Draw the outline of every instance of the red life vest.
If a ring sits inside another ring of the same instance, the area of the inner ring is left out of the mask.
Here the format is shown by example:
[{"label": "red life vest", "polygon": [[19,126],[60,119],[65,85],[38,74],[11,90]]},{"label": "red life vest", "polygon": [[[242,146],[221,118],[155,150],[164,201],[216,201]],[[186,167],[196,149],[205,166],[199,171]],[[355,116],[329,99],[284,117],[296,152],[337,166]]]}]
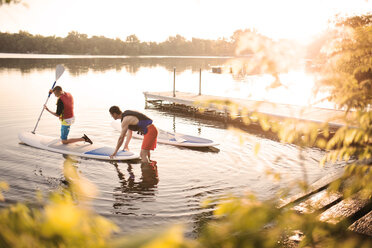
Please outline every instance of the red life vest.
[{"label": "red life vest", "polygon": [[72,95],[70,93],[64,92],[60,97],[61,101],[62,100],[64,107],[63,113],[62,115],[62,119],[68,119],[73,117],[74,116],[73,109],[73,105],[74,103]]}]

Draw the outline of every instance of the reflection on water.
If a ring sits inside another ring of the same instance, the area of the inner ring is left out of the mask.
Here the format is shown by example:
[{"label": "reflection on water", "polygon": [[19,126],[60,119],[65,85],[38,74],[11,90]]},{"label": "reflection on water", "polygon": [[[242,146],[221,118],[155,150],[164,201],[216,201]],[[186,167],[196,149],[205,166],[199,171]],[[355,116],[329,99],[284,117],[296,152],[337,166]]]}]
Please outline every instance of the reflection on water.
[{"label": "reflection on water", "polygon": [[129,193],[134,192],[140,194],[145,191],[149,191],[156,187],[159,181],[157,162],[152,160],[151,163],[141,163],[141,176],[138,182],[136,179],[136,177],[133,171],[132,164],[127,162],[128,167],[127,169],[129,176],[127,180],[125,180],[125,175],[121,172],[117,163],[113,163],[117,171],[121,186],[120,187],[120,191],[123,193]]},{"label": "reflection on water", "polygon": [[169,71],[173,71],[173,68],[177,68],[177,73],[181,73],[186,70],[190,70],[193,72],[199,72],[200,69],[205,70],[210,70],[211,66],[215,66],[220,65],[228,61],[228,58],[198,57],[125,57],[123,58],[84,58],[74,59],[70,58],[52,59],[42,59],[38,58],[26,59],[22,58],[0,59],[0,70],[9,69],[15,69],[19,70],[23,73],[29,73],[35,69],[49,69],[54,70],[58,64],[63,64],[72,76],[77,76],[88,73],[89,71],[98,72],[104,72],[112,69],[119,71],[125,69],[128,73],[133,74],[137,73],[141,67],[147,67],[151,68],[158,67],[163,67]]},{"label": "reflection on water", "polygon": [[[145,109],[143,91],[163,91],[172,89],[172,75],[173,67],[177,67],[176,87],[179,91],[198,92],[199,68],[203,68],[203,94],[246,97],[253,92],[247,92],[247,83],[234,81],[231,75],[209,73],[209,65],[219,65],[228,59],[224,58],[169,58],[157,57],[151,58],[133,57],[128,58],[111,58],[11,59],[0,59],[0,180],[10,183],[10,190],[5,193],[6,203],[28,200],[33,201],[36,191],[50,192],[63,184],[63,164],[65,159],[59,154],[19,144],[17,136],[19,132],[33,129],[50,87],[54,80],[55,65],[62,63],[68,69],[57,83],[74,96],[76,121],[71,128],[71,137],[85,133],[96,143],[101,143],[112,147],[116,145],[119,133],[111,127],[112,118],[107,110],[113,105],[117,105],[124,109],[132,109],[141,111],[153,119],[158,128],[211,139],[220,144],[215,150],[189,149],[159,144],[151,157],[158,162],[150,167],[135,163],[114,163],[76,158],[79,173],[96,185],[99,193],[93,200],[93,208],[100,214],[114,221],[121,229],[122,233],[129,233],[146,228],[150,229],[172,223],[179,222],[188,224],[190,232],[197,230],[204,221],[210,217],[211,209],[202,209],[199,204],[207,198],[218,198],[228,194],[240,195],[247,191],[256,193],[260,199],[267,199],[275,196],[280,189],[290,186],[296,193],[295,180],[306,178],[310,184],[328,174],[337,173],[343,165],[318,167],[324,152],[316,149],[303,149],[299,158],[300,149],[293,145],[279,143],[252,133],[243,132],[235,133],[228,129],[224,123],[211,120],[205,120],[180,114],[173,114],[152,109]],[[44,114],[40,121],[37,132],[41,134],[58,137],[60,133],[60,124],[54,116]],[[132,152],[140,153],[141,140],[132,139],[130,148]],[[274,181],[267,174],[267,170],[281,174],[282,181]],[[55,108],[56,99],[52,97],[47,104],[51,109]],[[256,142],[261,148],[258,156],[253,155]]]},{"label": "reflection on water", "polygon": [[128,163],[127,171],[129,175],[127,179],[125,179],[125,175],[121,172],[117,163],[113,163],[118,174],[120,186],[114,188],[114,202],[113,206],[115,214],[124,215],[137,215],[134,210],[132,202],[153,201],[156,194],[156,186],[159,180],[156,163],[154,160],[155,164],[154,165],[146,164],[141,164],[141,176],[138,181],[133,171],[132,164]]},{"label": "reflection on water", "polygon": [[[236,59],[229,57],[195,57],[191,56],[179,57],[162,57],[164,56],[150,57],[143,56],[129,57],[125,56],[121,57],[62,56],[54,59],[44,55],[31,55],[26,58],[9,57],[4,54],[0,54],[0,72],[3,70],[20,70],[22,74],[29,74],[33,70],[47,69],[54,70],[57,64],[63,64],[68,71],[71,77],[77,77],[91,73],[103,73],[114,70],[117,74],[124,71],[128,74],[134,76],[145,68],[151,69],[162,68],[168,72],[172,72],[176,67],[176,73],[178,77],[183,74],[185,80],[180,82],[184,85],[186,81],[195,82],[195,86],[191,88],[178,87],[179,83],[177,82],[176,90],[191,92],[198,92],[198,76],[185,78],[188,71],[192,74],[198,74],[200,70],[203,72],[202,81],[203,88],[202,92],[205,94],[243,98],[260,101],[266,101],[278,103],[285,103],[304,106],[314,104],[320,107],[334,108],[334,105],[328,102],[319,103],[320,99],[325,99],[326,93],[315,96],[313,90],[315,78],[314,75],[306,73],[305,65],[299,66],[296,70],[285,73],[279,76],[282,84],[279,88],[274,88],[270,87],[275,80],[272,76],[255,74],[251,75],[238,71],[233,74],[221,74],[217,75],[205,74],[205,72],[211,72],[212,68],[217,66],[234,64]],[[149,80],[161,80],[161,76],[157,75],[153,75]],[[245,63],[249,64],[249,57],[244,58]],[[170,82],[167,91],[172,90]],[[215,87],[215,90],[210,90],[211,87]],[[167,78],[167,82],[173,79]]]}]

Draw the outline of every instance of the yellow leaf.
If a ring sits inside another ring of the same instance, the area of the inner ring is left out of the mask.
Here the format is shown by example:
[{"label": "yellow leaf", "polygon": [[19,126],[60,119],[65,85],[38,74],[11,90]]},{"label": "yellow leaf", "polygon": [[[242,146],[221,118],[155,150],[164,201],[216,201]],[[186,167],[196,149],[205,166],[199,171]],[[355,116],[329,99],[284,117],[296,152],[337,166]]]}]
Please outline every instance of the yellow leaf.
[{"label": "yellow leaf", "polygon": [[5,182],[1,181],[0,184],[0,190],[8,190],[9,189],[9,185]]},{"label": "yellow leaf", "polygon": [[181,247],[181,246],[183,242],[183,227],[181,226],[174,226],[147,244],[146,244],[141,247],[146,248],[150,248],[169,247]]},{"label": "yellow leaf", "polygon": [[254,147],[254,155],[257,156],[260,149],[260,143],[256,143]]},{"label": "yellow leaf", "polygon": [[321,138],[317,140],[317,146],[320,148],[325,148],[326,144],[326,141],[323,139]]},{"label": "yellow leaf", "polygon": [[327,162],[327,157],[325,156],[321,159],[320,164],[323,168],[324,167],[326,160]]}]

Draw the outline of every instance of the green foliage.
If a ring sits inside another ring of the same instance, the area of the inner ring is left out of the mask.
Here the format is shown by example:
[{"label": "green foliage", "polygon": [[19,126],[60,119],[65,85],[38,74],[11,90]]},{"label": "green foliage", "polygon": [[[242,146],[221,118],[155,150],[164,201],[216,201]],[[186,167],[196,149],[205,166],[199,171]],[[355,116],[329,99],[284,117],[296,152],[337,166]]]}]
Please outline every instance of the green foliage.
[{"label": "green foliage", "polygon": [[9,187],[7,183],[3,182],[0,181],[0,201],[4,201],[4,198],[2,194],[2,191],[4,191],[8,190]]},{"label": "green foliage", "polygon": [[329,29],[318,35],[307,47],[307,58],[312,60],[314,64],[312,69],[316,71],[321,70],[323,65],[326,63],[329,58],[326,51],[327,47],[330,48],[334,47],[334,42],[338,43],[348,32],[347,29],[353,32],[352,30],[357,28],[370,26],[372,22],[372,14],[366,14],[368,15],[354,16],[347,18],[338,18],[336,17],[333,21],[334,23],[334,27]]},{"label": "green foliage", "polygon": [[[317,213],[305,215],[302,215],[294,211],[290,207],[284,208],[277,208],[275,202],[269,201],[264,202],[256,200],[253,195],[248,195],[241,197],[230,197],[225,199],[223,203],[219,204],[214,212],[215,219],[207,223],[195,240],[186,239],[183,235],[183,229],[179,226],[175,226],[164,231],[142,234],[116,239],[109,243],[109,247],[149,247],[153,248],[160,247],[180,247],[184,248],[219,247],[223,248],[228,247],[261,247],[265,248],[274,247],[343,247],[347,248],[354,247],[370,247],[372,241],[356,236],[349,236],[344,227],[340,226],[329,225],[319,221],[317,217]],[[301,241],[297,243],[289,241],[289,237],[296,235],[301,230],[302,234]]]},{"label": "green foliage", "polygon": [[253,196],[241,198],[231,198],[225,203],[219,205],[214,214],[219,219],[208,224],[202,232],[198,241],[200,241],[202,247],[274,247],[280,239],[281,231],[274,227],[270,227],[270,223],[273,223],[281,211],[280,209],[274,207],[270,204],[266,204],[256,201]]},{"label": "green foliage", "polygon": [[348,26],[349,27],[354,28],[366,26],[372,24],[372,14],[365,14],[367,15],[356,16],[352,16],[348,18],[340,18],[336,19],[336,21],[335,26],[340,27]]},{"label": "green foliage", "polygon": [[184,233],[184,227],[176,225],[160,232],[153,232],[134,235],[135,236],[117,238],[109,243],[109,247],[117,248],[121,247],[130,248],[135,248],[139,247],[148,248],[169,247],[176,248],[191,247],[193,242],[188,240],[184,238],[183,231]]},{"label": "green foliage", "polygon": [[354,29],[343,29],[343,36],[333,42],[331,47],[327,47],[326,51],[328,54],[328,62],[323,68],[322,73],[324,76],[321,82],[322,87],[326,87],[330,92],[329,100],[336,103],[340,108],[357,109],[362,111],[370,106],[372,99],[372,25],[357,27]]},{"label": "green foliage", "polygon": [[[321,162],[322,166],[327,162],[345,161],[361,167],[371,163],[372,155],[372,112],[370,111],[372,104],[372,15],[365,15],[338,20],[335,30],[331,31],[332,35],[324,40],[321,57],[325,59],[320,71],[320,79],[318,83],[319,92],[325,92],[330,96],[325,99],[333,102],[341,109],[345,109],[344,126],[331,135],[327,123],[321,124],[307,123],[293,119],[280,120],[258,113],[251,113],[255,110],[242,110],[250,114],[242,118],[248,119],[243,123],[250,123],[255,122],[260,125],[263,130],[276,132],[281,142],[293,143],[302,147],[318,147],[328,152]],[[280,63],[278,58],[295,59],[291,52],[287,53],[281,43],[266,42],[262,37],[248,33],[240,42],[240,50],[249,48],[255,53],[250,60],[255,67],[255,62],[262,67],[267,69],[266,73],[270,73],[279,81],[278,74],[286,70],[284,69],[278,70],[278,64],[283,65],[290,68],[291,63]],[[372,189],[361,174],[352,175],[360,185],[359,189],[364,188],[366,195],[372,196]],[[238,107],[231,103],[230,109],[234,112]]]},{"label": "green foliage", "polygon": [[66,179],[67,179],[70,185],[67,189],[63,189],[59,192],[52,193],[46,201],[39,200],[40,207],[36,208],[23,203],[19,203],[0,210],[0,247],[107,247],[107,242],[113,231],[117,230],[117,227],[104,218],[95,214],[84,200],[92,193],[91,186],[86,180],[80,177],[68,159],[64,165]]},{"label": "green foliage", "polygon": [[322,73],[323,77],[320,83],[324,87],[331,93],[328,99],[336,103],[339,107],[351,112],[345,120],[347,125],[339,129],[331,139],[327,143],[326,148],[329,152],[323,162],[329,161],[333,162],[338,160],[351,161],[352,163],[346,167],[344,180],[348,178],[351,182],[349,186],[343,189],[344,195],[347,196],[360,190],[364,191],[361,197],[370,198],[372,195],[372,191],[370,167],[372,156],[372,113],[370,109],[372,105],[372,34],[371,15],[359,17],[352,17],[341,21],[339,26],[343,26],[342,32],[338,39],[331,43],[331,48],[328,44],[325,50],[328,55],[328,62],[323,68]]},{"label": "green foliage", "polygon": [[[241,110],[248,114],[242,118],[244,123],[257,123],[263,130],[276,132],[281,142],[288,143],[293,143],[301,147],[317,147],[328,151],[320,164],[342,161],[348,162],[343,177],[331,184],[330,190],[341,192],[345,198],[353,196],[362,199],[372,199],[372,172],[371,168],[372,154],[372,112],[370,111],[372,104],[372,34],[371,15],[361,17],[355,17],[339,20],[339,24],[323,42],[317,45],[325,53],[320,55],[318,62],[322,62],[320,73],[319,89],[328,93],[327,99],[337,104],[338,108],[346,110],[344,118],[345,126],[338,129],[335,133],[331,133],[327,123],[321,124],[306,123],[294,119],[280,120],[248,110]],[[259,202],[245,199],[232,199],[231,202],[219,206],[216,216],[222,216],[215,224],[211,223],[201,236],[201,241],[207,247],[272,247],[278,245],[274,243],[298,229],[305,235],[299,246],[342,247],[367,247],[371,245],[370,241],[346,235],[344,223],[334,226],[319,222],[316,215],[309,215],[301,216],[285,209],[277,209],[272,202]],[[278,58],[285,57],[294,58],[291,54],[280,48],[279,43],[266,42],[259,37],[249,34],[242,45],[241,49],[251,48],[254,53],[250,67],[260,66],[279,80],[278,74],[286,70],[280,69]],[[233,104],[229,104],[233,113],[238,107]]]},{"label": "green foliage", "polygon": [[298,230],[302,230],[304,235],[303,239],[298,245],[300,247],[308,246],[315,247],[369,247],[372,241],[361,238],[347,236],[345,230],[338,226],[334,226],[323,223],[318,220],[316,214],[301,215],[291,210],[291,208],[277,208],[276,203],[271,201],[261,202],[257,200],[251,195],[243,197],[232,197],[224,203],[220,204],[215,212],[217,220],[210,222],[197,239],[198,243],[197,247],[287,247],[288,245],[297,246],[296,243],[288,244],[288,237],[294,235]]},{"label": "green foliage", "polygon": [[67,193],[63,195],[54,195],[48,204],[41,210],[29,207],[24,204],[18,203],[0,211],[0,246],[3,247],[103,247],[112,229],[112,224],[103,218],[95,215],[91,212],[85,209],[77,207],[72,199]]}]

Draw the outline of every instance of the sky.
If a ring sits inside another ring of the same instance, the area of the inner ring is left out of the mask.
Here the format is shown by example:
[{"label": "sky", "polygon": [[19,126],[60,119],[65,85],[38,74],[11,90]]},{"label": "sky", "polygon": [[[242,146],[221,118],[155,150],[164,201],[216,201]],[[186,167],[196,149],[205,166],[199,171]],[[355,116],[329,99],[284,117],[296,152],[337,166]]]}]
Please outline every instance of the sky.
[{"label": "sky", "polygon": [[100,0],[22,0],[22,4],[0,6],[0,32],[16,33],[20,30],[35,34],[40,34],[46,36],[54,35],[64,37],[71,31],[77,31],[86,34],[90,37],[94,35],[101,35],[111,38],[119,38],[123,40],[129,35],[134,34],[142,41],[152,41],[161,42],[172,36],[179,34],[187,39],[196,38],[208,39],[229,38],[237,29],[255,29],[260,33],[274,39],[293,39],[301,42],[305,42],[315,35],[326,29],[329,20],[337,14],[343,15],[364,14],[372,12],[372,0],[362,0],[223,0]]}]

